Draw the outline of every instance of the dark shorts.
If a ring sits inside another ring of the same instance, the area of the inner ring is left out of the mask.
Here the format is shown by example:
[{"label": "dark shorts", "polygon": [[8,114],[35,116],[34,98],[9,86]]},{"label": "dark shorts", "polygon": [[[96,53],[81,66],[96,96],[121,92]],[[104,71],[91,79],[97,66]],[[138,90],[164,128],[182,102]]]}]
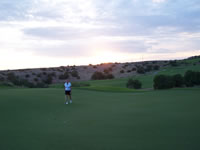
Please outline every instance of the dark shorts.
[{"label": "dark shorts", "polygon": [[65,91],[65,95],[71,95],[71,91]]}]

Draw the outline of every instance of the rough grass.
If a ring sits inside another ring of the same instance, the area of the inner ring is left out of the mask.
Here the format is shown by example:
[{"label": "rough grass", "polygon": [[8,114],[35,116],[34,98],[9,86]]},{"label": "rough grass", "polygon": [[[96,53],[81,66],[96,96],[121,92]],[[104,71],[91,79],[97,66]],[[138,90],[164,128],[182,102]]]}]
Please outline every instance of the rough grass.
[{"label": "rough grass", "polygon": [[89,150],[190,150],[198,150],[200,145],[199,143],[200,129],[200,111],[199,107],[200,103],[199,98],[200,97],[199,88],[179,89],[155,91],[151,91],[143,93],[123,93],[101,92],[73,89],[73,104],[69,105],[64,105],[64,93],[62,89],[50,89],[9,89],[0,91],[0,116],[1,120],[0,129],[0,149],[3,150]]}]

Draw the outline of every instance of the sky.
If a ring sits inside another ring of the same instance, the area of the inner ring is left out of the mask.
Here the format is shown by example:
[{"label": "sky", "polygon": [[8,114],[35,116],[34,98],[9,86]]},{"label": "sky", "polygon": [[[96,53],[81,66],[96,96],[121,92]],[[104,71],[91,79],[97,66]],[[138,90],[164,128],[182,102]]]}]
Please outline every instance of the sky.
[{"label": "sky", "polygon": [[200,55],[200,4],[199,0],[0,0],[0,70],[28,68],[51,67],[74,65],[79,65],[96,64],[106,62],[131,62],[149,60],[155,60],[178,59],[184,58],[195,55]]}]

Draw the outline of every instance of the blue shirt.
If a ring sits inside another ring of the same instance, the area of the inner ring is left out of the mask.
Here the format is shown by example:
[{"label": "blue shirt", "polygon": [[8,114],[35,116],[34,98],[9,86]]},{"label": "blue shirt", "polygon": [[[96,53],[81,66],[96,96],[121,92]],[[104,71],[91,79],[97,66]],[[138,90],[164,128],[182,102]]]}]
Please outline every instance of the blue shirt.
[{"label": "blue shirt", "polygon": [[67,81],[64,85],[65,87],[65,91],[71,91],[71,83],[69,81],[67,84]]}]

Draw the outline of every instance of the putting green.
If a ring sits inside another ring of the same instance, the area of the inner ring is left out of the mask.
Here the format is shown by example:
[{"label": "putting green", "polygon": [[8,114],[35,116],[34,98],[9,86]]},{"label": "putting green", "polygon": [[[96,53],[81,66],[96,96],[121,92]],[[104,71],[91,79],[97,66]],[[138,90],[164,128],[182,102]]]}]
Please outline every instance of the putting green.
[{"label": "putting green", "polygon": [[143,93],[122,93],[102,92],[73,89],[73,104],[69,105],[64,105],[64,93],[62,89],[6,89],[0,91],[0,116],[1,120],[0,127],[0,150],[90,150],[178,150],[197,150],[200,146],[199,142],[200,130],[200,103],[199,99],[200,95],[200,88],[192,88],[188,89],[178,89],[158,91],[151,91]]}]

